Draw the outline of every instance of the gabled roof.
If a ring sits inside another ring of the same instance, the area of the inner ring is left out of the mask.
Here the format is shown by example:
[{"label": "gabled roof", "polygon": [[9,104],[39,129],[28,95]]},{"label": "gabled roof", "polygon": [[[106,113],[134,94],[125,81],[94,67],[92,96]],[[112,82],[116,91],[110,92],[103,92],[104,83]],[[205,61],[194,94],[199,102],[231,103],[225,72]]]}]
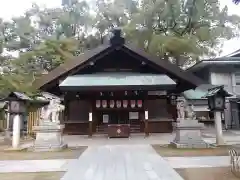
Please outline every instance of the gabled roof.
[{"label": "gabled roof", "polygon": [[197,70],[204,69],[202,68],[208,67],[213,65],[217,66],[224,65],[240,65],[240,57],[221,57],[219,58],[204,60],[198,62],[194,65],[188,68],[187,71],[190,72]]},{"label": "gabled roof", "polygon": [[210,89],[207,90],[209,91],[205,94],[204,98],[206,98],[214,96],[217,94],[219,94],[219,93],[226,97],[229,97],[234,96],[225,90],[223,85],[219,85],[221,86],[214,87]]},{"label": "gabled roof", "polygon": [[224,56],[225,57],[239,57],[240,55],[240,49],[237,50],[229,54]]},{"label": "gabled roof", "polygon": [[180,78],[194,85],[198,86],[205,83],[204,82],[204,81],[191,73],[187,72],[183,70],[177,66],[168,61],[162,60],[159,59],[159,57],[151,55],[143,50],[142,50],[131,45],[124,45],[123,49],[124,48],[132,53],[137,55],[138,56],[142,57],[150,63],[152,63],[162,68],[167,71],[167,72]]},{"label": "gabled roof", "polygon": [[[189,100],[202,100],[207,99],[206,95],[209,91],[209,90],[217,88],[222,87],[222,85],[203,84],[199,86],[195,89],[193,89],[187,90],[182,93],[185,98]],[[226,97],[233,99],[238,97],[238,95],[233,93],[229,91],[228,90],[225,86],[224,88],[224,90],[227,94],[226,93]]]},{"label": "gabled roof", "polygon": [[89,50],[78,56],[74,58],[67,61],[51,71],[47,74],[44,74],[40,79],[35,82],[35,86],[36,84],[37,88],[40,88],[46,84],[47,84],[65,74],[81,65],[82,65],[87,61],[89,61],[93,59],[99,55],[100,53],[104,53],[106,50],[106,52],[110,50],[111,46],[107,45],[103,45],[91,50]]},{"label": "gabled roof", "polygon": [[136,57],[144,62],[154,65],[161,68],[166,72],[192,85],[194,88],[199,85],[205,83],[201,79],[195,76],[191,73],[184,71],[175,65],[167,61],[160,60],[156,55],[155,57],[150,55],[144,51],[134,47],[130,45],[125,45],[122,37],[116,37],[116,33],[115,36],[109,41],[112,42],[108,45],[103,45],[95,49],[87,51],[83,54],[71,60],[69,60],[52,71],[45,75],[39,80],[36,83],[37,88],[41,89],[42,88],[49,83],[54,82],[52,81],[58,80],[76,69],[84,67],[90,65],[90,62],[94,62],[112,52],[116,50],[125,52],[132,56]]},{"label": "gabled roof", "polygon": [[210,89],[214,87],[218,87],[215,85],[207,84],[203,84],[199,86],[195,89],[194,90],[192,89],[185,91],[182,93],[185,98],[189,100],[203,100],[208,98],[204,98],[204,97],[208,91],[208,89]]},{"label": "gabled roof", "polygon": [[20,92],[10,92],[9,94],[0,100],[2,102],[10,101],[13,100],[17,100],[27,102],[34,104],[47,104],[50,102],[45,98],[44,98],[41,96],[30,97],[24,93]]}]

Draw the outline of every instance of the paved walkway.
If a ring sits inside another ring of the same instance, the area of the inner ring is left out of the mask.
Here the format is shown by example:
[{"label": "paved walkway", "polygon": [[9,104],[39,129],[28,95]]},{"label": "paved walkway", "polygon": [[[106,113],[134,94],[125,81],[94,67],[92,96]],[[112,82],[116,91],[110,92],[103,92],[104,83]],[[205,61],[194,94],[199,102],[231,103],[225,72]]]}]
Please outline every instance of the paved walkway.
[{"label": "paved walkway", "polygon": [[60,179],[63,180],[113,180],[111,179],[118,180],[178,180],[183,180],[181,176],[160,156],[158,155],[150,145],[136,145],[132,146],[128,145],[121,145],[109,146],[94,146],[90,147],[79,157],[78,161],[72,163],[65,175]]},{"label": "paved walkway", "polygon": [[[76,164],[77,159],[57,159],[55,160],[10,160],[0,161],[0,173],[19,172],[39,172],[60,171],[66,171],[75,164]],[[164,157],[165,160],[168,161],[172,168],[183,168],[204,167],[226,167],[230,165],[230,160],[228,156],[209,156],[207,157]]]},{"label": "paved walkway", "polygon": [[75,163],[73,162],[77,160],[63,159],[65,160],[12,160],[0,161],[0,173],[20,172],[50,172],[63,171],[67,171],[69,166],[70,166],[70,163]]},{"label": "paved walkway", "polygon": [[230,157],[228,156],[204,156],[202,157],[165,157],[164,159],[168,161],[173,168],[187,168],[204,167],[225,167],[230,166]]}]

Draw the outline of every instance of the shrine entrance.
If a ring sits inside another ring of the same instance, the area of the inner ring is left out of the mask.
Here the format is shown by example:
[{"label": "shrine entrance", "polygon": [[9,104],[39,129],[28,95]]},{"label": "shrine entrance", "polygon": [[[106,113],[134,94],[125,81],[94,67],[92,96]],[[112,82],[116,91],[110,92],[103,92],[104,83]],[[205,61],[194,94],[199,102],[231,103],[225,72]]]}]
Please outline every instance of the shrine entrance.
[{"label": "shrine entrance", "polygon": [[110,115],[109,119],[109,123],[112,124],[129,124],[129,118],[128,111],[120,110],[122,111],[113,111],[108,115]]},{"label": "shrine entrance", "polygon": [[97,112],[98,125],[107,124],[127,124],[131,123],[129,121],[129,115],[128,111],[120,110],[121,111],[115,110],[111,110],[113,111],[97,111],[96,114]]},{"label": "shrine entrance", "polygon": [[108,126],[111,125],[127,125],[130,127],[130,131],[133,133],[136,133],[141,132],[140,129],[141,120],[139,114],[141,114],[141,112],[140,111],[136,111],[132,112],[127,109],[112,109],[107,111],[97,110],[96,113],[97,118],[96,131],[98,133],[107,133]]}]

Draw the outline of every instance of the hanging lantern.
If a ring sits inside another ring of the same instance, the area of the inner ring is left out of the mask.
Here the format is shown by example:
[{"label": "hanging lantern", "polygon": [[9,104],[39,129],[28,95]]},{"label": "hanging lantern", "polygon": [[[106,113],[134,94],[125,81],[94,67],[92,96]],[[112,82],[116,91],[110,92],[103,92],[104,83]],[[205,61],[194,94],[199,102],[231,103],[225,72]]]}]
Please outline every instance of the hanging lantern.
[{"label": "hanging lantern", "polygon": [[101,100],[96,100],[96,108],[99,108],[101,105]]},{"label": "hanging lantern", "polygon": [[140,109],[142,106],[142,100],[138,100],[137,103],[137,105]]},{"label": "hanging lantern", "polygon": [[106,100],[102,100],[102,107],[105,108],[107,107],[107,101]]},{"label": "hanging lantern", "polygon": [[134,108],[136,104],[136,101],[134,100],[129,101],[131,102],[131,108]]},{"label": "hanging lantern", "polygon": [[119,100],[117,100],[116,103],[117,108],[120,108],[121,106],[121,101]]},{"label": "hanging lantern", "polygon": [[115,104],[114,100],[110,100],[110,108],[113,108]]},{"label": "hanging lantern", "polygon": [[128,100],[123,100],[123,107],[126,108],[127,108],[128,104]]}]

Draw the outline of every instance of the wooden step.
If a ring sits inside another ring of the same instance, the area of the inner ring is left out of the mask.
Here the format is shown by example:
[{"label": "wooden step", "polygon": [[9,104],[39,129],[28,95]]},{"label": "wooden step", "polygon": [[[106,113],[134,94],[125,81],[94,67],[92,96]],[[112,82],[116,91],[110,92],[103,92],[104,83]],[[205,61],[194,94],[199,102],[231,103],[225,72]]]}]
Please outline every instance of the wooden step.
[{"label": "wooden step", "polygon": [[102,125],[98,125],[96,128],[96,133],[98,133],[102,134],[107,133],[107,125],[103,124]]},{"label": "wooden step", "polygon": [[140,125],[135,125],[131,124],[130,127],[130,132],[133,133],[139,133],[140,131]]},{"label": "wooden step", "polygon": [[[141,132],[140,125],[138,124],[131,124],[130,127],[130,132],[133,133],[137,133]],[[107,127],[109,126],[105,125],[100,125],[96,127],[96,132],[99,133],[107,133]]]}]

